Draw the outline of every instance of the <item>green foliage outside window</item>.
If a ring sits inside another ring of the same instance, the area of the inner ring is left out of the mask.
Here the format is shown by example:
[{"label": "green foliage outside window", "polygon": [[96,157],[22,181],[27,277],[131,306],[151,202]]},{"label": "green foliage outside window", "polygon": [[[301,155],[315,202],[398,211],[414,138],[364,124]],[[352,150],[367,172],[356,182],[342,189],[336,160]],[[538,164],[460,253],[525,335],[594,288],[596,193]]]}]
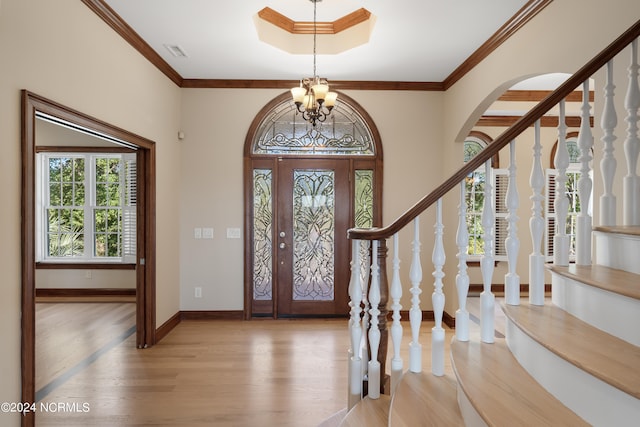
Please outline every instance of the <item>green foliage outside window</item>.
[{"label": "green foliage outside window", "polygon": [[[122,257],[122,181],[121,177],[122,159],[113,157],[95,158],[95,176],[92,184],[87,183],[86,176],[87,157],[49,157],[48,162],[48,175],[49,199],[46,211],[47,227],[46,237],[47,241],[46,248],[49,257],[85,257],[85,225],[87,209],[92,209],[93,214],[89,217],[93,222],[94,235],[93,240],[94,250],[93,257]],[[86,196],[86,185],[95,185],[95,206],[91,207]]]}]

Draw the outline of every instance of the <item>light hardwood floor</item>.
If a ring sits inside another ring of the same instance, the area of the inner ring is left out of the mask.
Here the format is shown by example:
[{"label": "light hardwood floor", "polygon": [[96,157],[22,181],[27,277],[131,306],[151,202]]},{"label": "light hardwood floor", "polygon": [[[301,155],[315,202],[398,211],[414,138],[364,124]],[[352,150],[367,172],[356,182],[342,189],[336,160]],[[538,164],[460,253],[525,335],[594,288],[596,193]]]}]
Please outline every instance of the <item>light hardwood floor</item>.
[{"label": "light hardwood floor", "polygon": [[[71,367],[72,373],[60,368],[44,382],[63,377],[44,397],[44,402],[88,404],[89,412],[36,414],[36,426],[141,426],[146,425],[169,426],[315,426],[347,405],[347,350],[349,343],[346,319],[320,320],[183,321],[155,347],[143,350],[135,349],[135,336],[123,337],[129,330],[126,315],[118,314],[109,321],[106,313],[105,321],[100,322],[108,331],[103,338],[99,329],[78,327],[76,339],[93,342],[79,345],[68,338],[63,342],[64,328],[50,324],[48,329],[38,325],[38,342],[49,342],[46,352],[38,361],[49,365]],[[62,324],[93,325],[74,313],[80,308],[77,304],[72,306],[43,307],[52,312],[60,311],[56,316]],[[424,370],[428,371],[432,321],[422,323],[420,336],[423,352]],[[410,326],[403,322],[404,334],[402,357],[408,363],[407,347],[410,340]],[[91,312],[95,314],[104,309],[114,312],[114,303],[102,304],[94,303]],[[469,311],[477,314],[475,301],[470,297]],[[452,375],[450,360],[446,357],[446,375]],[[447,350],[453,331],[446,327]],[[120,327],[112,326],[115,317]],[[133,316],[135,307],[131,303],[130,309]],[[57,357],[67,362],[56,362]]]}]

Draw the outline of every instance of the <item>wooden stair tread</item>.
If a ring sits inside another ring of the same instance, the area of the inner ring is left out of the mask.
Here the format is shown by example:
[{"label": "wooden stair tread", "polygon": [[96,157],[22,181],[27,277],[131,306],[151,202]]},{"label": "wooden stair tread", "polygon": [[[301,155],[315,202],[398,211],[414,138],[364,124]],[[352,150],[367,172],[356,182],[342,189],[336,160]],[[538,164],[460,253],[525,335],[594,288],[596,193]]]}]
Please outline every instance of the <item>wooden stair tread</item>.
[{"label": "wooden stair tread", "polygon": [[550,303],[543,306],[535,306],[527,304],[522,304],[518,306],[502,305],[505,315],[519,327],[525,333],[555,354],[595,377],[628,394],[640,399],[640,348],[594,327]]},{"label": "wooden stair tread", "polygon": [[340,424],[340,427],[367,427],[388,426],[389,412],[391,397],[388,395],[381,394],[379,399],[373,399],[366,397],[359,402],[349,411],[347,415]]},{"label": "wooden stair tread", "polygon": [[451,355],[454,369],[459,385],[478,413],[488,426],[526,425],[531,426],[549,425],[558,426],[587,426],[588,424],[560,402],[530,376],[512,355],[504,339],[496,338],[492,345],[475,341],[461,342],[454,339],[451,345]]},{"label": "wooden stair tread", "polygon": [[454,377],[448,376],[437,377],[429,373],[420,373],[406,372],[397,387],[392,399],[389,419],[391,427],[446,426],[465,426],[457,400],[457,385]]},{"label": "wooden stair tread", "polygon": [[547,267],[550,271],[577,281],[611,292],[631,298],[640,300],[640,275],[633,273],[600,265],[579,266],[571,263],[569,266],[559,266],[551,265]]},{"label": "wooden stair tread", "polygon": [[636,236],[640,236],[640,226],[594,226],[591,230],[601,232],[619,234],[623,234]]}]

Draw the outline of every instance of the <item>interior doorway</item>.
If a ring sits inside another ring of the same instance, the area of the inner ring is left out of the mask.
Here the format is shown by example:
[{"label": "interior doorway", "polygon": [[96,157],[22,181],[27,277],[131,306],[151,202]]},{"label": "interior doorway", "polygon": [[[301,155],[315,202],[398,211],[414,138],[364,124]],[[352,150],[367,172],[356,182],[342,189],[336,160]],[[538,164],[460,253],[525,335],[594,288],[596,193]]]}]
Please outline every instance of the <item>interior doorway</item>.
[{"label": "interior doorway", "polygon": [[[83,132],[135,151],[137,169],[135,173],[137,181],[136,190],[137,203],[135,208],[136,226],[135,234],[136,244],[135,254],[136,300],[136,345],[140,348],[152,346],[155,342],[155,218],[155,143],[151,141],[24,90],[22,94],[22,201],[21,209],[22,217],[22,347],[22,402],[35,402],[35,353],[35,312],[36,227],[36,149],[37,145],[36,120],[45,119],[77,131]],[[22,417],[22,424],[30,426],[35,424],[35,414],[32,412]]]},{"label": "interior doorway", "polygon": [[289,94],[285,93],[271,101],[256,117],[245,142],[245,317],[313,317],[346,316],[348,312],[348,288],[350,261],[350,243],[347,238],[347,230],[352,227],[373,227],[381,224],[382,148],[378,133],[371,119],[357,103],[342,93],[328,121],[315,127],[305,122],[296,111]]}]

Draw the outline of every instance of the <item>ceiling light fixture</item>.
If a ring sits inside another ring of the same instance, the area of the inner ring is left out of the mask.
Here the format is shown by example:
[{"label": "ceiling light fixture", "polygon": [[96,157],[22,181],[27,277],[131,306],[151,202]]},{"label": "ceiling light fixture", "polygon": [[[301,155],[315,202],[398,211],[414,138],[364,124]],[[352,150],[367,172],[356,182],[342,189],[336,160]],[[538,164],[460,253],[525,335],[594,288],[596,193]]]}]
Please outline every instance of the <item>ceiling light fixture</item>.
[{"label": "ceiling light fixture", "polygon": [[323,0],[310,0],[314,5],[313,28],[313,77],[301,79],[299,87],[295,87],[291,89],[291,93],[298,112],[302,113],[303,118],[315,127],[318,122],[324,122],[331,113],[337,99],[337,93],[333,92],[329,92],[329,86],[326,79],[318,77],[316,70],[316,45],[317,40],[316,17],[316,7],[318,2]]}]

